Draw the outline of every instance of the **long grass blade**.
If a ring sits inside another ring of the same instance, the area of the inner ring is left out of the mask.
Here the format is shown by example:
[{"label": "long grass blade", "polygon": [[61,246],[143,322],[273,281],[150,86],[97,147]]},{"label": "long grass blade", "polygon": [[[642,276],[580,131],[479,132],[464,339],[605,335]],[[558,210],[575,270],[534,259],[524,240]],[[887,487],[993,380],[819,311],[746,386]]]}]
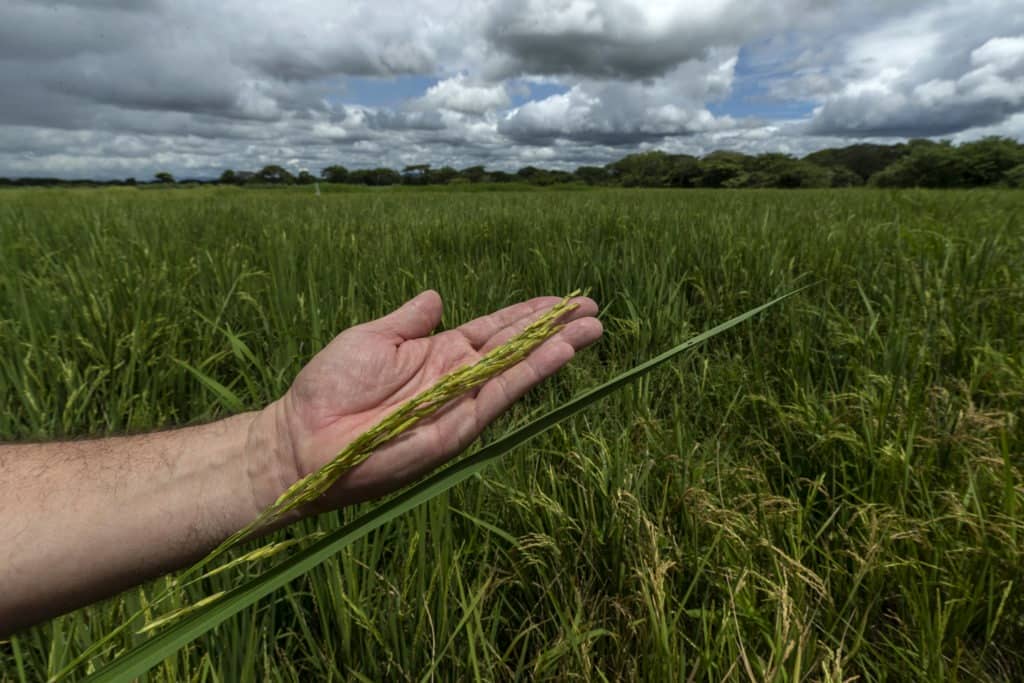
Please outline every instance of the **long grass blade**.
[{"label": "long grass blade", "polygon": [[472,455],[435,474],[401,494],[380,505],[261,575],[232,590],[214,604],[190,614],[165,630],[116,659],[87,679],[99,683],[129,680],[139,676],[192,641],[254,603],[314,568],[347,546],[412,509],[476,475],[498,458],[615,391],[675,357],[748,320],[806,288],[804,287],[767,302],[702,333],[590,390],[488,445]]},{"label": "long grass blade", "polygon": [[236,393],[218,381],[186,362],[181,360],[175,360],[176,363],[187,370],[219,399],[223,407],[231,413],[234,414],[245,412],[247,408],[242,400],[238,397]]}]

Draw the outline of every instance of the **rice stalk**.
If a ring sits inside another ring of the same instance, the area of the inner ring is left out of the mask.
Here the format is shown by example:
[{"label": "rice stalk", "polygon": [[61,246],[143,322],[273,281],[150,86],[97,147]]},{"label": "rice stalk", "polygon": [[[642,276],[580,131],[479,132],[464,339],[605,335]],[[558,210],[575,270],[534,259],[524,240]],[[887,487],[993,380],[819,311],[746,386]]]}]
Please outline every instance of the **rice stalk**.
[{"label": "rice stalk", "polygon": [[214,576],[234,567],[271,558],[301,543],[319,540],[325,536],[327,532],[317,531],[303,537],[295,538],[257,548],[238,557],[203,574],[200,579]]},{"label": "rice stalk", "polygon": [[[302,542],[316,540],[323,534],[316,534],[258,548],[208,572],[194,576],[199,570],[255,532],[278,521],[287,513],[313,502],[328,491],[346,472],[366,460],[374,451],[436,413],[453,400],[480,386],[521,361],[542,343],[564,327],[557,322],[563,315],[578,307],[569,301],[582,292],[577,290],[565,297],[509,341],[491,350],[477,361],[445,375],[432,386],[409,400],[353,441],[324,466],[296,482],[283,493],[252,522],[232,535],[173,581],[171,589],[182,587],[182,581],[190,577],[189,584],[216,575],[230,568],[264,559]],[[193,611],[198,604],[179,609],[144,626],[138,633],[148,632]],[[224,592],[202,599],[202,604],[211,604]],[[169,596],[169,591],[155,600],[154,605]]]},{"label": "rice stalk", "polygon": [[[126,680],[143,674],[157,662],[173,654],[188,643],[252,604],[317,566],[360,538],[477,474],[498,458],[594,403],[636,380],[679,355],[744,322],[801,291],[804,287],[780,296],[699,334],[587,391],[481,449],[474,454],[438,472],[345,525],[258,576],[231,590],[209,609],[196,610],[141,644],[122,654],[88,679],[98,683]],[[86,653],[60,672],[53,680],[61,677],[78,665],[90,653]]]},{"label": "rice stalk", "polygon": [[[228,538],[200,560],[183,571],[171,581],[167,590],[150,602],[150,608],[164,601],[175,591],[239,565],[264,559],[303,542],[320,539],[317,534],[259,548],[209,572],[199,573],[202,568],[259,529],[278,521],[285,514],[319,498],[347,471],[364,461],[378,448],[436,413],[453,400],[476,388],[522,360],[541,344],[563,328],[558,319],[579,306],[569,302],[572,298],[581,294],[581,290],[576,290],[564,298],[512,339],[490,351],[474,363],[454,371],[443,377],[431,387],[406,402],[376,425],[358,437],[323,467],[292,485],[251,523]],[[142,614],[141,609],[91,645],[50,680],[58,680],[109,642]],[[217,600],[226,593],[222,592],[204,598],[195,604],[186,606],[147,624],[138,633],[150,632]]]},{"label": "rice stalk", "polygon": [[154,620],[142,628],[137,633],[142,634],[156,629],[180,617],[213,603],[225,595],[227,591],[220,591],[199,600],[193,604],[182,608],[164,617]]},{"label": "rice stalk", "polygon": [[208,563],[260,529],[278,521],[287,513],[314,502],[328,491],[346,472],[366,460],[374,451],[433,415],[450,402],[476,388],[521,361],[542,343],[562,329],[563,325],[557,324],[558,319],[579,306],[568,302],[581,293],[578,289],[566,297],[510,340],[487,353],[476,362],[445,375],[431,387],[409,400],[392,413],[358,437],[329,462],[319,469],[294,483],[252,522],[228,538],[201,560],[187,570],[186,574]]}]

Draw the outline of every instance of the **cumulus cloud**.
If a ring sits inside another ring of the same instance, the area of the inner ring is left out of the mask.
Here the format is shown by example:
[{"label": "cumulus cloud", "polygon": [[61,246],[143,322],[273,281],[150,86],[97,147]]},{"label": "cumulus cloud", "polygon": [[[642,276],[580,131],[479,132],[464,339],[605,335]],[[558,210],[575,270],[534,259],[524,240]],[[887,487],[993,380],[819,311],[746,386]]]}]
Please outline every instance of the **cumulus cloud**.
[{"label": "cumulus cloud", "polygon": [[487,38],[499,52],[494,69],[499,73],[572,74],[596,78],[645,79],[664,75],[684,62],[703,59],[709,50],[723,46],[737,46],[755,36],[762,35],[799,14],[810,3],[791,0],[768,2],[753,0],[709,0],[699,3],[666,3],[631,0],[529,0],[525,3],[502,3],[495,6],[487,26]]},{"label": "cumulus cloud", "polygon": [[[0,175],[147,176],[160,169],[191,177],[217,175],[222,168],[254,168],[273,162],[314,169],[338,162],[352,167],[425,163],[512,168],[530,163],[561,167],[610,161],[630,151],[654,148],[701,154],[716,148],[805,153],[819,147],[881,136],[953,135],[962,140],[987,132],[1019,134],[1024,106],[1024,17],[1015,0],[865,0],[854,4],[825,0],[708,0],[698,3],[621,0],[483,0],[474,4],[449,0],[243,2],[237,0],[4,0],[0,13]],[[772,102],[799,103],[786,118],[758,114]],[[367,94],[367,84],[393,94],[379,102]]]},{"label": "cumulus cloud", "polygon": [[834,92],[827,94],[815,111],[809,130],[820,134],[897,136],[901,137],[946,135],[974,127],[998,124],[1024,108],[1024,16],[1014,2],[964,3],[923,9],[883,28],[850,38],[844,60],[835,69],[835,79],[841,83]]},{"label": "cumulus cloud", "polygon": [[499,124],[498,131],[519,142],[529,144],[547,144],[556,139],[623,145],[645,141],[654,141],[673,136],[685,136],[734,124],[729,117],[716,118],[703,106],[707,100],[720,98],[728,91],[737,57],[724,51],[713,51],[708,61],[688,61],[664,76],[648,82],[585,80],[566,92],[528,103],[511,111]]},{"label": "cumulus cloud", "polygon": [[472,83],[465,74],[461,73],[453,77],[443,80],[428,88],[417,104],[429,108],[444,109],[469,114],[483,114],[490,111],[507,108],[511,102],[504,83]]}]

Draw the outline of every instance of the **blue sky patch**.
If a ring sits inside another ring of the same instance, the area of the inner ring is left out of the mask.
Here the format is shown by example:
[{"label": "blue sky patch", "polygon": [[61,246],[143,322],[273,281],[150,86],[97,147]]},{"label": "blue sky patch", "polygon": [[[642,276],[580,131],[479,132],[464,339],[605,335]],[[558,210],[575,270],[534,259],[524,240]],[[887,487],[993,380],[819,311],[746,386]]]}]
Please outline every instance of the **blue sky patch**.
[{"label": "blue sky patch", "polygon": [[515,85],[520,84],[529,89],[529,96],[519,92],[520,88],[513,86],[509,88],[510,92],[510,97],[513,107],[521,106],[530,101],[537,101],[545,99],[551,96],[565,93],[570,89],[566,86],[555,83],[533,83],[521,81]]},{"label": "blue sky patch", "polygon": [[751,118],[769,120],[780,120],[805,118],[810,116],[817,103],[807,100],[783,100],[771,94],[766,86],[769,79],[780,79],[789,74],[779,60],[762,60],[755,62],[748,49],[740,49],[730,96],[720,102],[707,102],[707,109],[716,116],[728,115],[737,118]]},{"label": "blue sky patch", "polygon": [[346,79],[344,92],[328,98],[330,102],[371,107],[397,107],[406,101],[423,95],[428,88],[439,82],[439,78],[417,75],[407,75],[388,78],[355,76]]}]

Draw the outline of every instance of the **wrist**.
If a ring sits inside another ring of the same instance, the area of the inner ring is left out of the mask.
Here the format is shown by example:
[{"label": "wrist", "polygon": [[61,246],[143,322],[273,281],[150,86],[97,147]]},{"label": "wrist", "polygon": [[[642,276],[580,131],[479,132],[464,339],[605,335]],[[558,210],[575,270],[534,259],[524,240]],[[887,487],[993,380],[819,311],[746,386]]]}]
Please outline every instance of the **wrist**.
[{"label": "wrist", "polygon": [[282,398],[273,402],[252,416],[244,450],[246,473],[252,492],[253,519],[275,502],[282,493],[298,479],[294,454],[287,427]]}]

